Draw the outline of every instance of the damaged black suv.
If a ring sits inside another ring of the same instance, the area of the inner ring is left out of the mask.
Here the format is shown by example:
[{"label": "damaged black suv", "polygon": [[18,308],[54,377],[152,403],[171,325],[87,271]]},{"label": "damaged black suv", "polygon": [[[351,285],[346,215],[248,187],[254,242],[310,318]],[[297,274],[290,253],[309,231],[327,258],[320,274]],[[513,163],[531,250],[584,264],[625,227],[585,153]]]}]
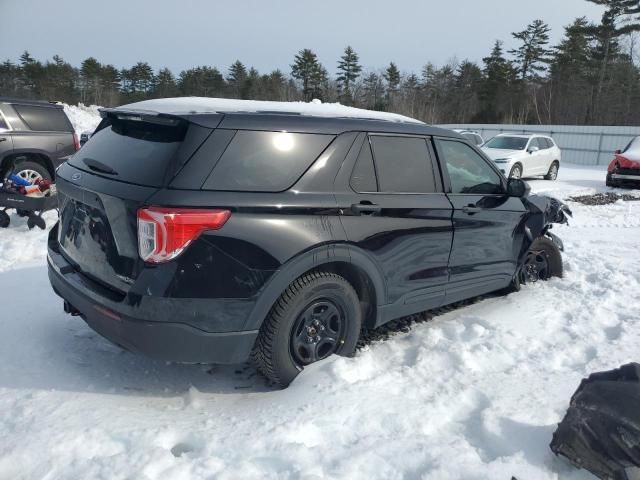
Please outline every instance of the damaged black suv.
[{"label": "damaged black suv", "polygon": [[567,209],[559,202],[529,194],[527,184],[518,179],[507,180],[481,152],[458,134],[407,119],[352,109],[332,113],[328,106],[297,108],[283,104],[216,104],[213,99],[153,100],[102,111],[103,120],[90,141],[58,171],[59,221],[50,234],[48,260],[50,282],[69,313],[81,316],[93,329],[124,348],[171,361],[201,363],[238,363],[253,358],[262,372],[274,383],[286,387],[305,366],[334,354],[353,355],[361,328],[375,328],[389,320],[494,291],[562,274],[561,242],[548,231],[552,222],[564,223]]}]

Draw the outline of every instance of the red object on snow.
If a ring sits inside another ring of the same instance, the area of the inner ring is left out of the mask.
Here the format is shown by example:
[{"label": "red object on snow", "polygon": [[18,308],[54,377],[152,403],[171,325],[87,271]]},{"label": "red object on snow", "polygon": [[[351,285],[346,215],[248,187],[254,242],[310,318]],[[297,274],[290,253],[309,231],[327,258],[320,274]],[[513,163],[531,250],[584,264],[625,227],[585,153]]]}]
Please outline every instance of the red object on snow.
[{"label": "red object on snow", "polygon": [[615,152],[615,157],[610,163],[608,167],[606,182],[607,186],[617,187],[628,186],[632,186],[640,184],[640,137],[635,137],[622,152],[619,150]]}]

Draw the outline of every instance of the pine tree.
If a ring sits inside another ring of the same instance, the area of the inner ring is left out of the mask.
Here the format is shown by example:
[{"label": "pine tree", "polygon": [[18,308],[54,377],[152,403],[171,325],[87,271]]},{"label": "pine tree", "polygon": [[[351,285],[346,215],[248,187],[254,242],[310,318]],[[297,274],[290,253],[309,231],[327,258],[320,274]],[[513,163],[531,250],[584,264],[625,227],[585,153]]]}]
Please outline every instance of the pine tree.
[{"label": "pine tree", "polygon": [[161,98],[174,97],[179,95],[179,89],[175,77],[169,68],[164,68],[159,70],[153,90],[153,96],[157,98]]},{"label": "pine tree", "polygon": [[484,65],[482,82],[479,88],[481,107],[480,121],[489,122],[499,122],[504,121],[509,117],[509,113],[506,111],[505,102],[508,98],[512,80],[515,75],[515,71],[509,61],[505,58],[501,41],[496,41],[492,50],[488,57],[483,58]]},{"label": "pine tree", "polygon": [[247,70],[243,63],[239,59],[231,65],[226,79],[232,94],[233,98],[245,98],[245,84],[248,75]]},{"label": "pine tree", "polygon": [[548,48],[550,27],[541,20],[538,19],[529,24],[526,29],[520,32],[515,32],[511,35],[522,42],[521,47],[509,51],[510,54],[514,55],[519,68],[519,72],[522,80],[529,81],[539,80],[541,72],[545,71],[545,65],[549,63],[550,49]]},{"label": "pine tree", "polygon": [[394,62],[390,62],[389,66],[388,66],[383,75],[383,76],[387,83],[387,87],[388,91],[392,93],[396,92],[400,83],[400,73],[398,68]]},{"label": "pine tree", "polygon": [[353,84],[360,75],[362,68],[359,63],[359,58],[357,53],[353,50],[351,46],[347,46],[344,51],[343,55],[338,63],[338,71],[339,71],[337,79],[340,95],[340,97],[345,104],[353,104],[353,95],[352,88]]},{"label": "pine tree", "polygon": [[322,92],[324,85],[328,79],[328,75],[326,70],[319,62],[315,53],[309,49],[303,49],[294,57],[294,62],[291,66],[293,78],[302,82],[303,89],[302,91],[304,100],[309,101],[313,99],[322,97]]}]

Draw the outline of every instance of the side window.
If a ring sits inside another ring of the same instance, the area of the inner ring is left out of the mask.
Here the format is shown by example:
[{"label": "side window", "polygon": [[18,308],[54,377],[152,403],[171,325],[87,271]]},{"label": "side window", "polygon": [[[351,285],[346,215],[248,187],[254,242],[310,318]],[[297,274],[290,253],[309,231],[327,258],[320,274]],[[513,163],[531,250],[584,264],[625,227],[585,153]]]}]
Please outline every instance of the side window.
[{"label": "side window", "polygon": [[1,111],[0,112],[0,132],[9,130],[9,128],[6,122],[5,121]]},{"label": "side window", "polygon": [[490,167],[487,163],[477,152],[467,145],[461,142],[448,140],[438,140],[439,152],[442,156],[448,172],[451,183],[452,193],[467,194],[496,194],[503,193],[503,187],[499,174]]},{"label": "side window", "polygon": [[40,131],[73,132],[73,128],[70,123],[64,112],[61,108],[49,107],[42,107],[30,105],[14,105],[15,110],[31,130]]},{"label": "side window", "polygon": [[555,146],[553,140],[549,138],[545,138],[544,140],[548,149],[553,148]]},{"label": "side window", "polygon": [[361,149],[352,174],[350,183],[353,189],[357,192],[377,192],[378,190],[372,153],[368,138],[367,138],[363,144]]},{"label": "side window", "polygon": [[436,192],[434,170],[425,138],[415,137],[401,137],[379,136],[371,136],[371,141],[380,190],[381,192],[400,193],[431,193]]},{"label": "side window", "polygon": [[235,135],[204,184],[203,189],[210,190],[272,192],[283,191],[291,187],[321,154],[334,139],[333,135],[258,131],[240,131]]}]

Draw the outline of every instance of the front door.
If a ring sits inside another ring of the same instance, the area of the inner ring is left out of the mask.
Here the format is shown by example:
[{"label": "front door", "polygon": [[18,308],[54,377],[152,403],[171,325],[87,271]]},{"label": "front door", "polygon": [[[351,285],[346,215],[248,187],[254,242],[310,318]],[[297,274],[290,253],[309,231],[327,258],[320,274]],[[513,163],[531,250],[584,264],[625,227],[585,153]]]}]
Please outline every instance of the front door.
[{"label": "front door", "polygon": [[448,280],[448,261],[452,240],[452,207],[442,189],[442,182],[434,156],[430,139],[418,136],[363,134],[357,141],[339,176],[344,183],[336,188],[336,198],[340,209],[344,212],[341,218],[347,237],[355,249],[369,257],[384,277],[386,291],[384,320],[440,306],[444,302],[446,284]]},{"label": "front door", "polygon": [[446,292],[446,302],[450,303],[505,287],[510,283],[516,271],[518,255],[524,238],[524,232],[518,233],[518,227],[527,211],[520,198],[506,196],[506,184],[504,179],[478,151],[467,144],[456,140],[438,139],[436,143],[439,160],[444,170],[447,195],[453,206],[453,243],[449,264],[450,280]]}]

